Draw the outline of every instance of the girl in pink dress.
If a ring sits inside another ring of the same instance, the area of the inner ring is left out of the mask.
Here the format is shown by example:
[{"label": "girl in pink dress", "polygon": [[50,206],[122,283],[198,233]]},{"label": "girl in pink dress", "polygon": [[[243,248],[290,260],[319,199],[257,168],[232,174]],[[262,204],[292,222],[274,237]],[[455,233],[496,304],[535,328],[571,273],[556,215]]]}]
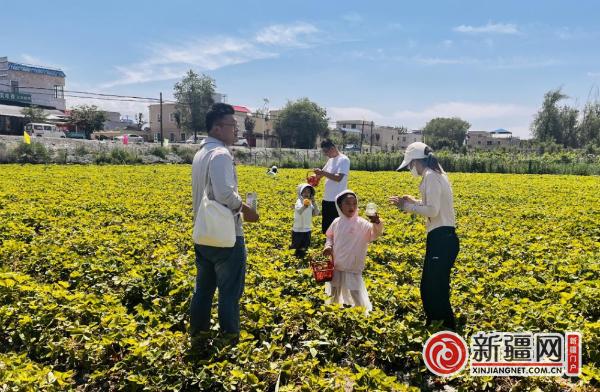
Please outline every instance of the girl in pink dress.
[{"label": "girl in pink dress", "polygon": [[369,217],[370,222],[358,216],[358,199],[355,193],[350,190],[345,190],[336,196],[336,206],[339,216],[333,222],[326,232],[326,244],[323,252],[325,256],[333,255],[334,261],[334,272],[332,281],[326,283],[325,290],[329,298],[328,303],[337,303],[364,307],[367,313],[373,309],[368,296],[362,274],[365,267],[365,262],[368,244],[380,236],[383,231],[383,223],[377,215]]}]

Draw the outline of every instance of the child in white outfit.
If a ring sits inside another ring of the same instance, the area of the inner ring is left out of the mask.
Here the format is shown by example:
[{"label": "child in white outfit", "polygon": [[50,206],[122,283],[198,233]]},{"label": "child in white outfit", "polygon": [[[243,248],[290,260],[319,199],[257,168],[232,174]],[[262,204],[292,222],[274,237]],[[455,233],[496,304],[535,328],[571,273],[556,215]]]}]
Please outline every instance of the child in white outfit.
[{"label": "child in white outfit", "polygon": [[377,215],[369,217],[370,222],[358,216],[358,198],[354,192],[346,190],[336,196],[336,206],[339,216],[333,222],[326,233],[327,238],[323,254],[327,256],[333,254],[334,264],[334,272],[332,281],[325,284],[326,294],[330,296],[328,303],[337,303],[364,307],[366,312],[372,311],[372,306],[368,296],[362,274],[365,267],[365,262],[368,244],[380,236],[383,231],[383,224]]},{"label": "child in white outfit", "polygon": [[294,222],[292,232],[292,243],[289,249],[295,249],[295,255],[301,258],[305,256],[311,242],[312,218],[320,214],[315,198],[315,189],[307,183],[301,183],[297,189],[297,199],[294,208]]}]

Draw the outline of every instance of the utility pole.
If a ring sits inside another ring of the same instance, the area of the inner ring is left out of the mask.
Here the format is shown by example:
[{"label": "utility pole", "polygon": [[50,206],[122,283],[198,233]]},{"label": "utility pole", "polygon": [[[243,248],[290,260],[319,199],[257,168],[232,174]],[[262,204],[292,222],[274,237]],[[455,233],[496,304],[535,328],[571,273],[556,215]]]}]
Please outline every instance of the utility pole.
[{"label": "utility pole", "polygon": [[161,147],[164,146],[163,127],[163,107],[162,92],[160,92],[160,101],[159,99],[160,105],[160,122],[159,120],[160,128],[160,135]]},{"label": "utility pole", "polygon": [[361,134],[360,147],[360,153],[362,154],[363,141],[364,137],[364,119],[362,122]]},{"label": "utility pole", "polygon": [[373,151],[373,121],[371,121],[371,144],[369,144],[369,153],[372,153]]}]

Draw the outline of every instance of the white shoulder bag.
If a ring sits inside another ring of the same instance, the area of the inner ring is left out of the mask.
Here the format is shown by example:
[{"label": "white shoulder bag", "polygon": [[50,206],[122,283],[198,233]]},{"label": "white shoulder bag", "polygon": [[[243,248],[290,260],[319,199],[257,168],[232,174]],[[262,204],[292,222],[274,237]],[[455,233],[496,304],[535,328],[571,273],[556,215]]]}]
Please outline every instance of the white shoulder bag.
[{"label": "white shoulder bag", "polygon": [[211,183],[209,170],[211,157],[209,157],[207,172],[207,179],[200,205],[198,208],[193,230],[193,239],[196,244],[224,248],[230,248],[234,246],[236,241],[235,223],[233,214],[230,209],[216,201],[208,198],[207,190]]}]

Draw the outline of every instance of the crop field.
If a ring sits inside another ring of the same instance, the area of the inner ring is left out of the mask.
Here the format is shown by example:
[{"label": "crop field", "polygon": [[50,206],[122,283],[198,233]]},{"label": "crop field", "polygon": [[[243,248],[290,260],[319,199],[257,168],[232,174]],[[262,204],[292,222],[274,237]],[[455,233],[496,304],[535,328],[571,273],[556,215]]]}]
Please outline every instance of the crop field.
[{"label": "crop field", "polygon": [[[257,191],[260,222],[244,225],[248,254],[247,284],[241,302],[241,340],[236,347],[220,344],[215,310],[212,315],[215,338],[208,361],[189,360],[188,311],[195,278],[191,208],[191,168],[186,165],[132,166],[80,166],[4,165],[0,169],[0,391],[27,390],[129,391],[230,390],[304,391],[443,390],[535,391],[596,390],[600,385],[600,179],[596,176],[520,175],[451,173],[461,249],[452,274],[451,299],[461,335],[466,339],[477,331],[578,331],[582,333],[583,369],[581,378],[541,377],[518,378],[470,376],[467,370],[447,379],[431,375],[424,365],[421,352],[433,329],[425,327],[419,285],[425,242],[424,219],[399,212],[387,203],[388,195],[418,194],[418,182],[407,173],[351,171],[349,187],[358,194],[362,211],[368,202],[376,202],[385,225],[384,235],[370,246],[364,276],[374,310],[367,317],[358,309],[326,305],[323,286],[315,282],[306,262],[296,259],[289,250],[296,186],[306,177],[306,169],[282,169],[277,177],[267,177],[263,168],[239,166],[240,193]],[[314,218],[313,249],[323,249],[319,218]]]}]

